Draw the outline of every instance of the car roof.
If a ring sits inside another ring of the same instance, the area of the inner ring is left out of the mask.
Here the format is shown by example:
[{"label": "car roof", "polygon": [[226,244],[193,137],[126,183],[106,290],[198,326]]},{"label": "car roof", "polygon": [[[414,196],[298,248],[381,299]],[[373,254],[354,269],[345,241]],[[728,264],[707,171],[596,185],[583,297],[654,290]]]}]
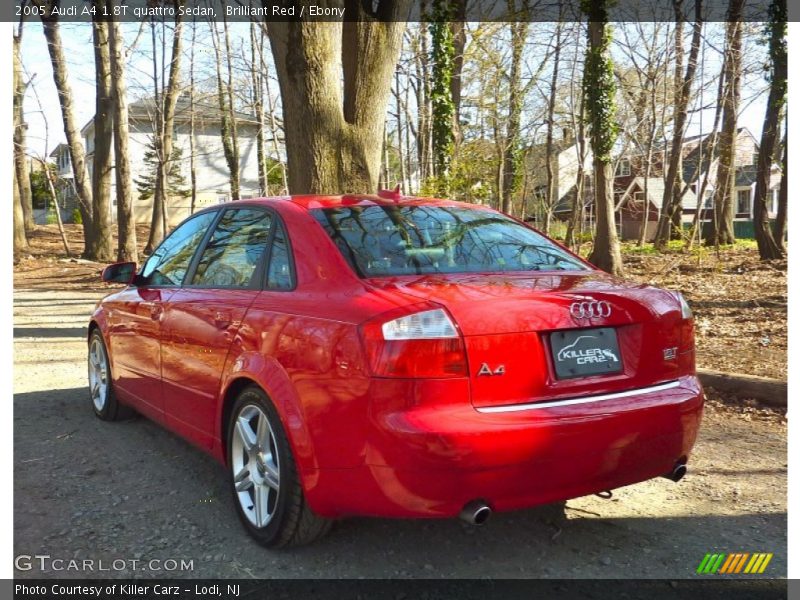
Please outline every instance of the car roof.
[{"label": "car roof", "polygon": [[426,197],[404,196],[396,192],[389,191],[376,194],[357,194],[335,195],[307,194],[273,197],[256,198],[236,201],[225,204],[263,204],[272,205],[282,203],[291,203],[305,210],[359,206],[457,206],[475,209],[487,209],[488,207],[456,201]]}]

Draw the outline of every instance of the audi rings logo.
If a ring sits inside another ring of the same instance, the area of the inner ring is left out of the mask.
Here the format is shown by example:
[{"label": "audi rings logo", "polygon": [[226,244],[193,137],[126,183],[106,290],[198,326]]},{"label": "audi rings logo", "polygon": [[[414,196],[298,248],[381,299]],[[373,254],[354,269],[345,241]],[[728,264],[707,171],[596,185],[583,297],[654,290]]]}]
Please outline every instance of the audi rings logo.
[{"label": "audi rings logo", "polygon": [[611,317],[612,309],[610,303],[606,301],[589,300],[585,301],[573,302],[570,306],[570,313],[573,318],[578,319],[605,318]]}]

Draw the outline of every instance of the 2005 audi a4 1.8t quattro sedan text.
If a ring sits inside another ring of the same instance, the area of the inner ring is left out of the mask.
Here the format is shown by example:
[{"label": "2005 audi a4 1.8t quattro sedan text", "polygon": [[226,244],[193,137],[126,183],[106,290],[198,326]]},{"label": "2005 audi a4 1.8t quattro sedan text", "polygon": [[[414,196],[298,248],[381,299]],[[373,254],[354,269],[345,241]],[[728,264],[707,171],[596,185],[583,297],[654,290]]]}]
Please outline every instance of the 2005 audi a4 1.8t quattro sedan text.
[{"label": "2005 audi a4 1.8t quattro sedan text", "polygon": [[626,282],[605,274],[526,225],[486,207],[382,193],[376,196],[303,196],[235,202],[193,214],[173,231],[137,271],[133,263],[112,264],[103,271],[104,280],[128,285],[99,302],[89,325],[89,379],[94,410],[101,419],[115,420],[133,408],[203,448],[226,465],[238,515],[250,534],[267,546],[307,543],[326,532],[332,518],[354,515],[393,517],[452,517],[482,523],[492,510],[506,511],[595,493],[660,476],[680,479],[700,424],[703,394],[695,374],[692,314],[681,294]]}]

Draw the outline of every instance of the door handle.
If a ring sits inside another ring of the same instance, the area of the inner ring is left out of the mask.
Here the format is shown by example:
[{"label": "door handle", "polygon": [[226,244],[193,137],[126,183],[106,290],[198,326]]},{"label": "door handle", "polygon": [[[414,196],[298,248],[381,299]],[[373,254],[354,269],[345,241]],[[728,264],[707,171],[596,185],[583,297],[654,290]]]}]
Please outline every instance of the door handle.
[{"label": "door handle", "polygon": [[160,320],[163,313],[163,307],[160,303],[152,302],[143,302],[142,306],[149,308],[151,320],[152,319],[157,321]]},{"label": "door handle", "polygon": [[221,311],[216,311],[214,315],[214,322],[217,327],[221,329],[227,329],[231,323],[231,316],[229,313]]}]

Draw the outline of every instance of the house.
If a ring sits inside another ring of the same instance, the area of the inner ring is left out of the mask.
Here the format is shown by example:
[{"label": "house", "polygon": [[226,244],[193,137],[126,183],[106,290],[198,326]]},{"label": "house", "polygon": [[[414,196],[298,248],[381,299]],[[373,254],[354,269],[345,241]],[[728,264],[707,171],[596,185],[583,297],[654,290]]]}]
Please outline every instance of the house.
[{"label": "house", "polygon": [[[61,217],[64,222],[71,222],[73,218],[73,213],[78,207],[73,177],[71,158],[67,144],[62,143],[57,145],[49,155],[55,166],[55,183],[57,202],[59,206]],[[43,210],[35,213],[37,224],[46,224],[48,210]]]},{"label": "house", "polygon": [[[195,210],[230,200],[229,169],[224,155],[221,132],[221,113],[218,106],[208,101],[195,100],[194,105],[194,153],[197,184]],[[152,152],[156,129],[155,106],[152,97],[129,104],[129,156],[132,174],[133,212],[136,223],[149,224],[152,216],[152,195],[141,194],[136,183],[153,176],[154,162],[147,160],[147,154]],[[169,225],[174,226],[191,213],[191,115],[189,98],[183,96],[177,100],[173,141],[179,166],[170,185],[179,188],[182,193],[169,194],[166,209]],[[258,123],[253,115],[235,112],[240,158],[240,198],[259,197],[257,142]],[[94,148],[94,118],[81,129],[86,151],[87,167],[91,178]],[[60,176],[71,179],[72,173],[66,146],[62,144],[50,155],[55,159]],[[116,182],[112,174],[110,213],[111,220],[116,221]],[[74,202],[74,189],[68,189],[66,203]]]},{"label": "house", "polygon": [[[669,148],[662,144],[652,152],[650,176],[647,180],[647,201],[645,205],[645,157],[638,153],[628,153],[619,158],[615,173],[614,186],[620,235],[622,239],[638,239],[645,216],[646,205],[646,240],[653,240],[661,212],[664,196],[664,180]],[[683,179],[680,184],[683,191],[681,202],[683,223],[687,226],[692,223],[699,209],[701,222],[710,222],[713,218],[713,199],[719,162],[718,151],[710,161],[714,137],[710,135],[699,135],[686,138],[682,147]],[[734,160],[735,171],[734,204],[735,215],[734,224],[737,237],[753,237],[753,205],[758,155],[758,142],[748,129],[740,128],[737,132],[736,149]],[[780,180],[780,171],[777,165],[773,168],[770,184],[772,199],[770,203],[770,217],[774,218],[777,208],[777,199]],[[707,177],[702,202],[697,198]]]},{"label": "house", "polygon": [[[570,131],[565,129],[561,140],[553,140],[552,169],[555,199],[552,209],[555,219],[567,220],[571,213],[571,208],[576,192],[578,175],[580,164],[579,149]],[[547,163],[546,144],[536,144],[529,149],[526,160],[526,170],[528,177],[526,184],[526,195],[532,195],[536,207],[544,207],[547,202]],[[583,161],[584,177],[584,199],[590,209],[593,198],[591,192],[592,154],[587,142]],[[525,215],[528,220],[539,221],[540,215]]]}]

